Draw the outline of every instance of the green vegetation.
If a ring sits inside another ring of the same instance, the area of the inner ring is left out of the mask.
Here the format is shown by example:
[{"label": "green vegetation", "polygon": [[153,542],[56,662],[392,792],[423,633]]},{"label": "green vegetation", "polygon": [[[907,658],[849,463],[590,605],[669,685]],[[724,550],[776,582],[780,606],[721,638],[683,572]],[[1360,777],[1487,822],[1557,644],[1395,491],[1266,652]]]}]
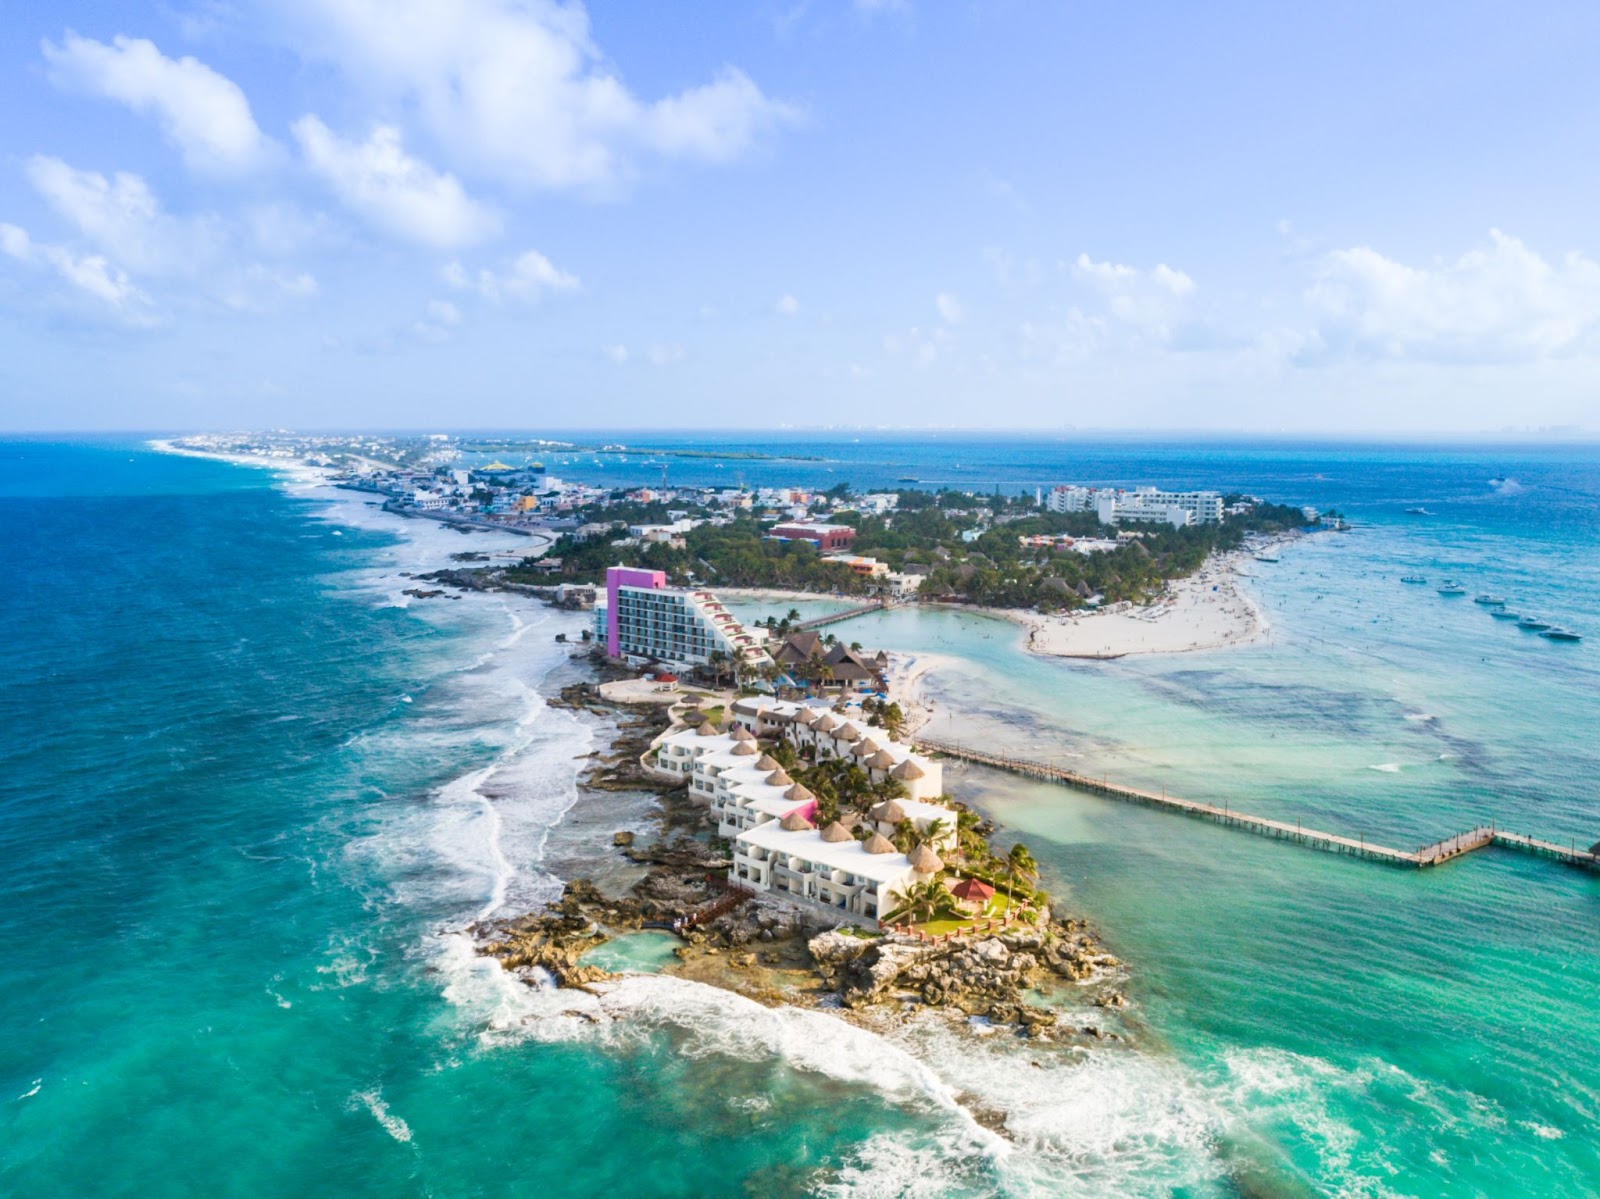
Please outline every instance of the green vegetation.
[{"label": "green vegetation", "polygon": [[[1307,521],[1298,508],[1264,503],[1220,523],[1177,528],[1154,524],[1102,527],[1093,513],[1057,514],[1039,511],[1028,498],[909,490],[899,492],[899,508],[880,517],[843,508],[827,518],[857,529],[853,552],[884,560],[892,570],[926,575],[920,598],[1052,612],[1079,608],[1098,595],[1102,602],[1147,602],[1160,594],[1167,581],[1195,573],[1211,554],[1239,548],[1247,534],[1305,529]],[[840,563],[826,562],[811,543],[775,541],[764,536],[768,525],[747,512],[690,529],[677,543],[628,544],[627,524],[667,522],[667,504],[628,502],[619,495],[578,515],[589,524],[609,524],[609,530],[581,539],[572,534],[559,538],[548,555],[562,564],[553,577],[574,581],[600,582],[607,567],[620,564],[664,571],[674,585],[769,587],[853,596],[870,593],[875,585]],[[1114,549],[1082,555],[1067,547],[1023,546],[1021,539],[1038,535],[1112,538],[1132,532]],[[529,560],[506,572],[512,582],[548,582],[552,575]],[[712,509],[679,504],[672,511],[709,519]],[[842,484],[830,494],[847,504],[848,491]]]},{"label": "green vegetation", "polygon": [[[628,539],[625,527],[582,541],[571,535],[560,537],[548,553],[562,562],[557,577],[565,580],[599,582],[608,567],[620,564],[664,571],[673,585],[701,585],[767,587],[862,596],[869,591],[868,583],[842,563],[826,562],[811,543],[775,541],[764,537],[765,528],[749,515],[742,515],[724,525],[702,524],[684,534],[682,550],[665,543],[620,546],[615,543]],[[634,523],[666,522],[665,507],[658,505],[632,505],[601,510],[595,516]],[[512,581],[540,581],[549,579],[528,561],[506,573]]]}]

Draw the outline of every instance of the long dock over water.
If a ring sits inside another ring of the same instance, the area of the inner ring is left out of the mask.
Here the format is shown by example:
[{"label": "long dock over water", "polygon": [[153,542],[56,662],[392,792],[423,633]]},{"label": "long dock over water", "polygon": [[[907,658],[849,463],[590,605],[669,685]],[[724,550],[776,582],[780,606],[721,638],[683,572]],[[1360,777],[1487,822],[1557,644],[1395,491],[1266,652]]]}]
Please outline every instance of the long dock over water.
[{"label": "long dock over water", "polygon": [[814,630],[870,613],[888,610],[896,606],[896,601],[886,597],[868,603],[801,622],[793,627],[798,631]]},{"label": "long dock over water", "polygon": [[1496,823],[1485,824],[1410,851],[1370,842],[1362,834],[1354,837],[1306,827],[1302,823],[1273,819],[1241,812],[1228,806],[1204,803],[1111,782],[1041,761],[1005,755],[935,738],[916,737],[918,749],[1040,780],[1055,782],[1109,798],[1151,806],[1323,851],[1343,854],[1410,868],[1433,867],[1494,844],[1589,869],[1600,869],[1600,854],[1578,848],[1575,842],[1567,846],[1501,830]]}]

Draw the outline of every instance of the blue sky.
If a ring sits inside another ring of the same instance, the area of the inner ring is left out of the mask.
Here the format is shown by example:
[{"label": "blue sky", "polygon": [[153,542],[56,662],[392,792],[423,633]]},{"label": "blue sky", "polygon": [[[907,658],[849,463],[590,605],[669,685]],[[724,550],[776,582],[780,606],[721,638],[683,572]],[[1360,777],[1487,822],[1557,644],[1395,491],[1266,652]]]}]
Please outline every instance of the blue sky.
[{"label": "blue sky", "polygon": [[1431,431],[1600,425],[1600,89],[1592,85],[1600,6],[1573,5],[1098,5],[990,0],[787,0],[720,5],[561,5],[512,0],[182,0],[173,4],[12,3],[0,33],[0,427],[15,429],[315,427],[912,427]]}]

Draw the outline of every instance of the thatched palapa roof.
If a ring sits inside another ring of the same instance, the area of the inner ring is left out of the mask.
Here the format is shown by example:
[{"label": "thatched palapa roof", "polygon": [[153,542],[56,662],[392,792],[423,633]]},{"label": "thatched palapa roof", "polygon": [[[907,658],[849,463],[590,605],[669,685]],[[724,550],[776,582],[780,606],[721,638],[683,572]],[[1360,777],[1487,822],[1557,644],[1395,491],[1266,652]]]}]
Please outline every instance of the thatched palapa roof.
[{"label": "thatched palapa roof", "polygon": [[852,840],[852,834],[843,824],[836,820],[825,827],[821,834],[822,841],[837,843]]},{"label": "thatched palapa roof", "polygon": [[785,798],[799,802],[808,802],[815,799],[814,794],[802,784],[796,783],[785,792]]},{"label": "thatched palapa roof", "polygon": [[895,758],[886,749],[879,749],[865,762],[871,769],[888,770],[893,768],[895,764]]},{"label": "thatched palapa roof", "polygon": [[796,812],[792,812],[781,820],[780,827],[786,831],[802,831],[814,829],[814,825]]},{"label": "thatched palapa roof", "polygon": [[780,764],[771,754],[763,754],[755,765],[759,768],[766,771],[770,771],[780,769]]},{"label": "thatched palapa roof", "polygon": [[781,786],[790,786],[793,782],[792,778],[780,767],[767,776],[765,781],[768,785]]},{"label": "thatched palapa roof", "polygon": [[864,848],[867,853],[876,854],[895,853],[896,849],[892,842],[880,834],[875,833],[864,842]]},{"label": "thatched palapa roof", "polygon": [[743,741],[739,741],[732,747],[731,754],[738,756],[754,756],[760,752],[753,743]]},{"label": "thatched palapa roof", "polygon": [[941,858],[926,844],[916,846],[907,856],[914,870],[920,873],[929,874],[936,874],[945,868]]},{"label": "thatched palapa roof", "polygon": [[925,773],[913,760],[909,758],[891,771],[891,776],[900,780],[917,780],[925,777]]},{"label": "thatched palapa roof", "polygon": [[871,816],[875,821],[895,824],[906,818],[906,813],[900,804],[894,800],[889,800],[874,806],[871,810]]},{"label": "thatched palapa roof", "polygon": [[755,736],[749,729],[742,725],[738,725],[731,735],[736,740],[744,742],[752,742],[756,740]]}]

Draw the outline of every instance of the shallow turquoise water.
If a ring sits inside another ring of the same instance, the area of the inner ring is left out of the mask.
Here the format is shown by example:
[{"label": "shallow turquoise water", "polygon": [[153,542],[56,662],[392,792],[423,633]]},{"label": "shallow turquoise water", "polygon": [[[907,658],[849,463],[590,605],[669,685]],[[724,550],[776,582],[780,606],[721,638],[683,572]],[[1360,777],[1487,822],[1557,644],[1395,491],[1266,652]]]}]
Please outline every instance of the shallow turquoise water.
[{"label": "shallow turquoise water", "polygon": [[[1496,850],[1425,874],[1391,871],[973,770],[950,779],[1030,840],[1063,902],[1092,914],[1127,961],[1138,1049],[1045,1055],[1006,1041],[908,1025],[880,1040],[821,1015],[776,1012],[659,976],[633,978],[605,1001],[533,991],[474,960],[461,929],[483,914],[528,906],[557,886],[540,865],[573,822],[573,772],[594,731],[541,702],[571,672],[552,637],[570,619],[496,598],[405,605],[402,576],[455,536],[421,523],[397,531],[358,502],[279,485],[255,471],[149,454],[133,444],[56,446],[27,441],[2,448],[0,531],[15,569],[0,618],[11,669],[0,689],[0,933],[0,1190],[7,1194],[631,1194],[1592,1195],[1600,1170],[1591,1141],[1600,1111],[1598,880]],[[1155,455],[1172,478],[1230,476],[1284,498],[1339,502],[1373,527],[1290,550],[1257,581],[1277,628],[1272,646],[1160,660],[1075,665],[1026,657],[1011,626],[947,613],[896,612],[847,626],[866,643],[945,652],[960,661],[931,684],[975,737],[1080,757],[1083,768],[1414,844],[1493,814],[1551,836],[1599,836],[1596,643],[1555,647],[1397,580],[1406,571],[1451,572],[1600,636],[1595,466],[1580,456],[1202,448],[1186,460],[1170,446]],[[955,1098],[1007,1111],[1008,1140],[976,1126]],[[953,454],[1036,464],[1049,450],[978,447]],[[1421,525],[1400,514],[1418,502],[1446,515]]]},{"label": "shallow turquoise water", "polygon": [[675,949],[683,942],[671,933],[651,932],[647,931],[619,937],[585,953],[581,959],[586,964],[613,972],[658,973],[663,967],[676,961]]},{"label": "shallow turquoise water", "polygon": [[[1405,871],[1312,852],[1184,818],[978,770],[953,769],[946,779],[1029,841],[1068,904],[1092,914],[1133,966],[1136,1018],[1179,1057],[1228,1114],[1225,1127],[1257,1136],[1307,1186],[1341,1194],[1600,1194],[1600,1158],[1592,1135],[1600,1116],[1600,877],[1498,849],[1429,872]],[[1270,645],[1111,663],[1071,663],[1026,655],[1016,629],[994,619],[910,609],[853,622],[850,634],[869,645],[950,655],[929,686],[944,710],[930,729],[1169,792],[1412,849],[1487,820],[1580,847],[1600,838],[1600,748],[1586,731],[1600,726],[1600,674],[1593,645],[1557,645],[1492,619],[1481,606],[1399,582],[1402,574],[1453,575],[1580,628],[1600,629],[1597,474],[1592,469],[1504,494],[1481,483],[1477,509],[1442,521],[1406,521],[1374,504],[1374,523],[1351,535],[1319,535],[1283,552],[1280,564],[1249,564],[1275,627]]]}]

